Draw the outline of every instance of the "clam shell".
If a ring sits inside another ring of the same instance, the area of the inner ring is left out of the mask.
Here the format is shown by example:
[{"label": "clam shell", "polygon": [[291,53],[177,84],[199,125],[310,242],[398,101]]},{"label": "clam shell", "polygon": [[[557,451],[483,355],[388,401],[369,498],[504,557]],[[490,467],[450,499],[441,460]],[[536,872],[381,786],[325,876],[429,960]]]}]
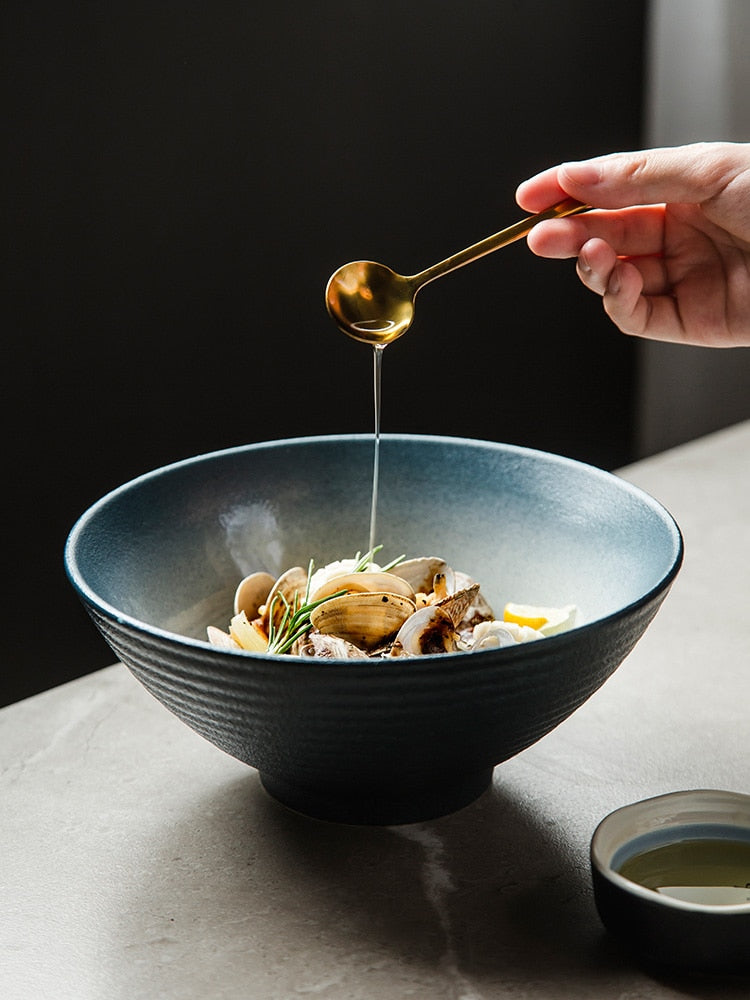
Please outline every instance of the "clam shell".
[{"label": "clam shell", "polygon": [[384,592],[363,592],[347,594],[329,599],[312,611],[311,620],[312,626],[322,633],[335,635],[352,643],[362,649],[371,650],[383,645],[395,636],[404,623],[415,612],[415,605],[412,600],[401,595]]},{"label": "clam shell", "polygon": [[448,612],[438,604],[424,607],[415,612],[403,625],[396,636],[391,653],[392,656],[414,656],[457,651],[458,646],[454,624]]},{"label": "clam shell", "polygon": [[479,592],[480,588],[479,584],[474,584],[463,589],[450,594],[446,597],[438,601],[434,606],[442,608],[449,616],[455,628],[460,624],[473,604]]},{"label": "clam shell", "polygon": [[378,572],[356,572],[332,577],[310,596],[311,603],[331,596],[339,591],[344,590],[348,593],[387,593],[394,594],[414,600],[414,592],[410,584],[398,576],[390,573]]},{"label": "clam shell", "polygon": [[[301,567],[292,567],[281,575],[275,582],[267,596],[261,623],[267,635],[269,633],[270,611],[273,598],[278,594],[282,595],[291,607],[296,597],[300,604],[304,599],[307,587],[307,572]],[[278,626],[285,613],[286,609],[284,601],[277,601],[274,613],[274,625]]]},{"label": "clam shell", "polygon": [[409,583],[415,593],[430,593],[433,589],[433,583],[435,575],[446,571],[449,567],[445,560],[439,557],[429,556],[406,560],[398,564],[389,571],[393,575],[397,576]]},{"label": "clam shell", "polygon": [[265,602],[275,582],[274,577],[266,572],[255,572],[243,578],[236,589],[234,597],[234,614],[244,611],[250,621],[259,616],[259,609]]}]

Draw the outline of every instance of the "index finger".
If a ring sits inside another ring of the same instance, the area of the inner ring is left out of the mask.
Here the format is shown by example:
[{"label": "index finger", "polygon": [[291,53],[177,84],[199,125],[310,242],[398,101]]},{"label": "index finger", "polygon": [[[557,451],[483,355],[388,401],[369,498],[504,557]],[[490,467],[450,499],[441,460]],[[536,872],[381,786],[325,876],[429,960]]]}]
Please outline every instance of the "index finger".
[{"label": "index finger", "polygon": [[520,205],[529,211],[540,211],[548,203],[545,199],[559,200],[561,193],[600,208],[621,208],[630,206],[674,202],[701,204],[717,196],[744,167],[746,154],[742,144],[718,143],[695,144],[625,153],[615,153],[578,162],[566,163],[546,170],[522,183],[517,190],[517,199]]}]

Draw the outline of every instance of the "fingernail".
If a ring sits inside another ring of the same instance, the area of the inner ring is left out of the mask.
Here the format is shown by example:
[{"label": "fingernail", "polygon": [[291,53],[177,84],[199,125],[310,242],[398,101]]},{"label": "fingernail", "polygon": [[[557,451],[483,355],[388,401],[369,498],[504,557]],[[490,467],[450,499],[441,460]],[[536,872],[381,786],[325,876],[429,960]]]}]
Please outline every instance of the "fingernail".
[{"label": "fingernail", "polygon": [[616,295],[619,293],[621,285],[617,267],[615,267],[610,277],[607,287],[607,294]]},{"label": "fingernail", "polygon": [[559,169],[559,174],[561,178],[578,185],[588,186],[596,184],[600,181],[601,177],[600,167],[591,161],[576,161],[562,164]]}]

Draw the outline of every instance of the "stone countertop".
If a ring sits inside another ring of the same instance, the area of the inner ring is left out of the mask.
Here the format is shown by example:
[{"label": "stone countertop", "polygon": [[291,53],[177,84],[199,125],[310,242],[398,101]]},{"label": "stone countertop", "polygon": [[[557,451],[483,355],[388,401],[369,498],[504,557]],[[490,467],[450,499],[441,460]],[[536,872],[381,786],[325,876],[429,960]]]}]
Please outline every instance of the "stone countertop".
[{"label": "stone countertop", "polygon": [[747,612],[750,552],[750,422],[630,466],[620,474],[653,494],[674,514],[686,539],[685,564],[655,621],[623,665],[582,708],[537,744],[496,769],[493,788],[473,805],[441,820],[389,829],[325,824],[289,812],[267,797],[254,770],[226,756],[175,719],[118,664],[0,711],[0,995],[6,1000],[276,1000],[314,996],[328,1000],[662,1000],[738,1000],[750,997],[750,980],[657,973],[637,966],[604,931],[593,904],[587,850],[595,826],[610,810],[633,800],[681,788],[714,787],[750,792],[750,616]]}]

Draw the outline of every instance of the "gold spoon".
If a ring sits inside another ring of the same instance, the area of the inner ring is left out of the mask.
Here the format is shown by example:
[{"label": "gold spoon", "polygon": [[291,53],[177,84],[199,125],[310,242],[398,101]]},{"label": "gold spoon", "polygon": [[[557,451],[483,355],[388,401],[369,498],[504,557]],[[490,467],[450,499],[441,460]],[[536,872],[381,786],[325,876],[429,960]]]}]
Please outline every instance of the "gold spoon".
[{"label": "gold spoon", "polygon": [[343,332],[355,339],[373,345],[386,345],[400,337],[412,324],[414,316],[414,301],[417,293],[424,285],[481,257],[523,237],[540,221],[576,214],[588,210],[589,206],[572,199],[567,199],[541,212],[530,216],[415,275],[401,276],[383,264],[367,261],[356,261],[342,266],[330,277],[326,290],[326,303],[328,312]]}]

